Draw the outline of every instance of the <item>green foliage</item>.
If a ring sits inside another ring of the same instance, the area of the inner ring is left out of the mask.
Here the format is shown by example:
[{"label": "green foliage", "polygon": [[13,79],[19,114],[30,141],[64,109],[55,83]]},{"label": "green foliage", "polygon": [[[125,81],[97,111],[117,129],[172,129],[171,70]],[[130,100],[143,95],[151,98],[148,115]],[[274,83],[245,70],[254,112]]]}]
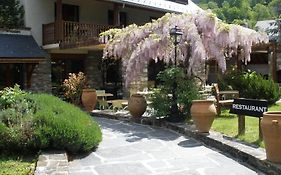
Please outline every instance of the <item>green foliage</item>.
[{"label": "green foliage", "polygon": [[17,84],[13,88],[8,87],[1,91],[0,92],[0,104],[1,108],[0,115],[0,137],[3,138],[3,142],[4,143],[0,142],[0,149],[6,146],[10,149],[16,149],[14,150],[20,149],[24,150],[28,148],[28,147],[32,147],[33,141],[32,135],[33,127],[32,122],[33,118],[33,114],[36,109],[34,101],[28,97],[28,93],[21,90]]},{"label": "green foliage", "polygon": [[257,21],[260,20],[264,20],[276,18],[281,14],[281,0],[253,0],[249,1],[241,0],[231,0],[227,1],[221,0],[212,0],[208,1],[204,0],[199,0],[199,4],[201,8],[207,9],[211,9],[218,17],[219,18],[228,23],[233,23],[253,28]]},{"label": "green foliage", "polygon": [[19,86],[19,85],[16,84],[13,88],[11,87],[7,87],[3,89],[5,90],[0,91],[0,102],[1,108],[5,108],[16,103],[18,101],[23,99],[27,94],[27,93],[21,90]]},{"label": "green foliage", "polygon": [[62,101],[59,98],[45,94],[38,95],[33,95],[33,99],[37,101],[38,105],[38,110],[36,114],[35,113],[36,122],[38,126],[35,131],[36,135],[39,139],[41,147],[49,147],[59,149],[65,149],[70,152],[89,151],[98,145],[101,140],[101,131],[98,125],[93,120],[89,115],[82,111],[77,107]]},{"label": "green foliage", "polygon": [[269,4],[269,6],[271,10],[272,11],[274,16],[277,17],[280,15],[281,15],[281,0],[272,0]]},{"label": "green foliage", "polygon": [[6,28],[10,29],[24,27],[24,18],[23,20],[24,14],[24,9],[22,5],[20,5],[19,0],[0,0],[0,28]]},{"label": "green foliage", "polygon": [[101,132],[99,126],[94,122],[90,116],[76,107],[63,101],[56,97],[45,94],[29,94],[20,90],[18,86],[14,88],[7,88],[0,92],[1,94],[1,106],[2,108],[0,112],[0,150],[4,150],[12,152],[20,151],[22,152],[29,151],[33,151],[45,148],[49,148],[64,149],[70,152],[76,153],[77,152],[88,151],[96,147],[101,140]]},{"label": "green foliage", "polygon": [[239,72],[235,69],[232,69],[232,70],[226,73],[221,82],[220,86],[224,87],[222,83],[230,85],[233,89],[238,90],[239,90],[240,96],[240,97],[254,99],[263,99],[267,100],[269,104],[273,104],[278,100],[279,100],[281,96],[281,92],[279,87],[278,84],[274,83],[272,79],[268,79],[268,80],[264,79],[261,75],[254,72],[249,71],[245,72]]},{"label": "green foliage", "polygon": [[190,109],[192,100],[198,99],[199,97],[198,88],[196,87],[194,79],[186,76],[184,72],[181,68],[172,67],[164,70],[157,75],[157,78],[160,80],[161,84],[158,88],[154,89],[153,90],[153,94],[150,100],[152,101],[151,107],[152,106],[153,107],[155,111],[155,115],[159,117],[162,116],[168,116],[170,113],[170,107],[172,103],[172,98],[171,96],[174,82],[176,79],[177,85],[176,93],[177,97],[177,102],[179,106],[180,111],[183,118],[189,116]]},{"label": "green foliage", "polygon": [[34,174],[35,166],[35,156],[33,155],[29,156],[15,155],[9,155],[1,153],[0,156],[0,174],[3,175],[30,175]]}]

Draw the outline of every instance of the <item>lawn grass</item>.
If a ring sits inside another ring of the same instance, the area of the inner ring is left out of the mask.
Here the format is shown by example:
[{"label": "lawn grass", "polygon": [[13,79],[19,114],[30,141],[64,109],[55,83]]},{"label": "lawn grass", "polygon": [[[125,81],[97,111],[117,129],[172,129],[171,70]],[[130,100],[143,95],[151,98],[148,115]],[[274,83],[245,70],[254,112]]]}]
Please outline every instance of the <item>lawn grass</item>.
[{"label": "lawn grass", "polygon": [[[245,134],[243,135],[238,136],[238,120],[237,116],[233,114],[229,114],[229,110],[224,109],[219,117],[215,118],[214,122],[212,126],[212,130],[217,131],[231,137],[237,138],[239,140],[243,141],[257,145],[261,147],[265,147],[263,141],[259,140],[259,119],[254,117],[246,116],[245,119]],[[278,104],[273,106],[269,107],[269,111],[281,111],[281,104]]]},{"label": "lawn grass", "polygon": [[0,174],[3,175],[30,175],[34,174],[35,166],[35,160],[36,156],[24,156],[24,157],[20,155],[21,156],[13,155],[13,156],[5,154],[0,154]]}]

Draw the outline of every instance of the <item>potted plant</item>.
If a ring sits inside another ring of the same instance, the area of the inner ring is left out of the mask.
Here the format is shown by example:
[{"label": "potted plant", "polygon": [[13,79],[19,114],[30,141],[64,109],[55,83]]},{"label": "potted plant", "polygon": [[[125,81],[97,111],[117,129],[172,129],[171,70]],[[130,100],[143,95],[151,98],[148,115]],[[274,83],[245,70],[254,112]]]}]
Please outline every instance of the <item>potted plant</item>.
[{"label": "potted plant", "polygon": [[281,111],[275,111],[273,112],[267,112],[263,113],[263,117],[261,123],[261,127],[265,145],[266,152],[266,156],[268,160],[277,163],[281,163]]},{"label": "potted plant", "polygon": [[192,102],[191,111],[191,115],[196,127],[198,131],[204,133],[208,133],[214,120],[214,119],[217,114],[216,108],[214,104],[214,100],[193,100]]},{"label": "potted plant", "polygon": [[76,105],[80,105],[82,101],[82,103],[86,111],[92,111],[95,107],[97,100],[95,89],[89,89],[86,85],[86,78],[84,74],[85,73],[79,72],[78,74],[72,73],[70,73],[68,79],[65,79],[63,83],[64,95],[65,96],[67,100]]}]

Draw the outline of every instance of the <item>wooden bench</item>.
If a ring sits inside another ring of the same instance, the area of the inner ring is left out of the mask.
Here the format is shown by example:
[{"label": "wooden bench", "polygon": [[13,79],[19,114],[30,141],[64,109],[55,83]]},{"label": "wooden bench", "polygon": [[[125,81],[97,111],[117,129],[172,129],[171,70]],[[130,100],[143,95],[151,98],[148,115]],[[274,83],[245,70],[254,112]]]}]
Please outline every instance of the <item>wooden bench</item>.
[{"label": "wooden bench", "polygon": [[[234,100],[234,98],[239,98],[239,91],[235,90],[221,91],[219,89],[218,84],[214,84],[214,89],[215,93],[216,103],[217,114],[220,115],[221,113],[221,107],[224,106],[231,106]],[[232,99],[226,99],[230,97]]]}]

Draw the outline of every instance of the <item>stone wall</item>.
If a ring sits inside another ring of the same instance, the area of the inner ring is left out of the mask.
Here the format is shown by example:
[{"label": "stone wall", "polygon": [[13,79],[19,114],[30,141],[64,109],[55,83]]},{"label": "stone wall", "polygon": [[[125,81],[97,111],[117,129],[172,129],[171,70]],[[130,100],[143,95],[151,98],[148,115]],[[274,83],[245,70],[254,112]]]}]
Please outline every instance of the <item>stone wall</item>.
[{"label": "stone wall", "polygon": [[48,59],[36,65],[32,74],[31,81],[31,86],[29,90],[33,92],[40,92],[51,93],[52,89],[51,76],[51,62],[49,58]]},{"label": "stone wall", "polygon": [[85,69],[85,73],[87,77],[88,83],[91,88],[99,89],[101,88],[103,84],[102,79],[102,71],[101,67],[102,57],[102,51],[98,51],[100,52],[89,52],[89,53],[86,58],[84,64]]},{"label": "stone wall", "polygon": [[[148,68],[147,62],[146,65],[143,70],[143,71],[137,79],[137,80],[134,81],[129,84],[131,85],[127,88],[128,87],[123,87],[124,95],[125,97],[129,97],[130,95],[134,94],[138,91],[142,91],[149,86],[147,85],[148,81],[148,74],[147,70],[148,72],[147,66]],[[125,79],[124,75],[125,73],[124,69],[125,69],[123,65],[123,73],[122,73],[124,85],[125,85]]]}]

